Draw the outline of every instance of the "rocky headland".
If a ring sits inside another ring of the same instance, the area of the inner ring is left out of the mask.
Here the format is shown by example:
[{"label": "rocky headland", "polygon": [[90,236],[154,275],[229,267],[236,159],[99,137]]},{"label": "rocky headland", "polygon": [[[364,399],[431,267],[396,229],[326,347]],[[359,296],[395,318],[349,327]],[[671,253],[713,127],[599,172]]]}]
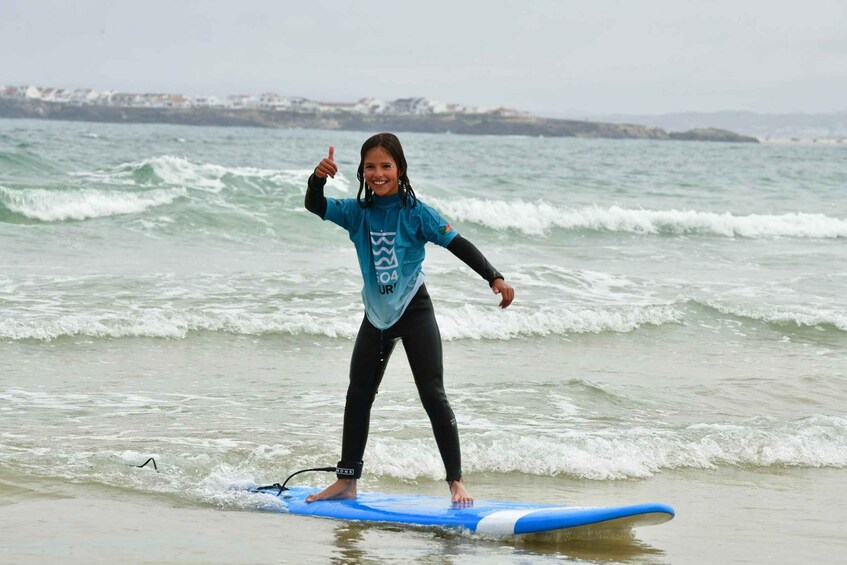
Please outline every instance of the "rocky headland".
[{"label": "rocky headland", "polygon": [[204,126],[231,126],[277,128],[295,128],[364,131],[386,131],[491,135],[522,135],[527,136],[702,141],[759,143],[756,138],[742,135],[726,130],[710,128],[693,129],[686,132],[669,132],[661,128],[639,125],[545,118],[528,115],[511,115],[460,113],[444,113],[423,115],[367,114],[346,111],[320,112],[209,107],[181,108],[154,108],[83,105],[24,99],[0,98],[0,118],[39,119],[116,123],[159,123]]}]

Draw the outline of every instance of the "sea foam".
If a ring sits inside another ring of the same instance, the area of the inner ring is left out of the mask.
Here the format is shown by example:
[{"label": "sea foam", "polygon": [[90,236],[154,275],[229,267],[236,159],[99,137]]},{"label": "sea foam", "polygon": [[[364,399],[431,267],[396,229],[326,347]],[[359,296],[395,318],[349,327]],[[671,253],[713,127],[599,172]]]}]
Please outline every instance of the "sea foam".
[{"label": "sea foam", "polygon": [[812,238],[847,238],[847,220],[831,217],[818,213],[790,213],[778,215],[759,214],[741,215],[690,210],[656,210],[593,206],[574,208],[561,207],[542,201],[537,202],[492,200],[472,198],[447,199],[427,198],[426,200],[451,220],[471,222],[496,230],[516,230],[529,235],[546,235],[553,229],[625,232],[640,234],[703,235],[756,238],[779,237]]},{"label": "sea foam", "polygon": [[831,326],[842,331],[847,331],[847,314],[842,310],[835,308],[830,309],[819,307],[798,305],[742,304],[730,304],[710,300],[702,303],[724,314],[748,318],[778,325],[793,325],[800,327],[820,328],[824,326]]},{"label": "sea foam", "polygon": [[[77,172],[73,176],[104,183],[127,185],[152,186],[165,185],[175,186],[215,193],[221,192],[239,183],[263,192],[276,188],[294,185],[305,189],[307,181],[312,172],[312,169],[268,169],[242,166],[236,167],[204,162],[196,162],[182,156],[162,155],[122,164],[102,170]],[[343,174],[338,174],[335,178],[329,179],[327,185],[342,192],[349,192],[350,186],[349,182]]]},{"label": "sea foam", "polygon": [[[650,477],[663,471],[682,469],[714,469],[722,467],[760,467],[847,468],[847,419],[834,416],[816,415],[794,421],[783,421],[770,418],[754,418],[736,423],[716,424],[695,424],[675,429],[650,426],[618,427],[589,431],[577,429],[552,435],[539,430],[526,429],[521,433],[487,431],[481,434],[467,429],[463,430],[463,468],[470,473],[520,473],[534,475],[564,475],[593,480],[617,480]],[[443,476],[443,465],[427,439],[397,440],[374,435],[369,446],[369,468],[371,472],[406,479],[425,477],[435,479]]]},{"label": "sea foam", "polygon": [[438,315],[443,337],[448,340],[461,339],[492,339],[505,340],[523,337],[611,332],[616,333],[628,333],[647,325],[658,326],[683,323],[685,313],[674,305],[627,306],[623,307],[609,306],[586,308],[565,306],[561,305],[529,310],[510,310],[502,311],[489,307],[465,305],[460,307],[438,309]]},{"label": "sea foam", "polygon": [[29,319],[18,320],[7,318],[0,321],[0,338],[16,340],[39,340],[48,341],[64,337],[83,336],[102,338],[144,337],[182,339],[194,332],[225,332],[242,335],[260,335],[280,333],[294,335],[320,335],[333,338],[353,338],[361,320],[345,319],[328,319],[315,313],[281,312],[274,314],[223,312],[195,312],[151,309],[135,313],[92,313],[81,315],[54,316],[50,319]]},{"label": "sea foam", "polygon": [[70,189],[62,191],[41,189],[10,189],[0,186],[0,203],[11,211],[31,219],[46,222],[52,222],[70,220],[80,220],[126,214],[136,214],[154,207],[170,204],[177,199],[186,195],[185,190],[180,188],[160,189],[143,192],[135,192],[89,189],[74,190]]},{"label": "sea foam", "polygon": [[[284,309],[272,313],[218,310],[183,310],[150,308],[57,315],[53,312],[48,316],[8,316],[0,321],[0,338],[16,340],[34,339],[48,341],[62,337],[83,336],[98,338],[151,337],[183,339],[196,332],[224,332],[241,335],[266,335],[270,334],[313,335],[334,338],[351,339],[356,336],[361,320],[358,308],[353,315],[340,315],[332,308],[311,307],[297,310]],[[626,333],[647,325],[679,324],[683,322],[683,312],[673,305],[582,308],[555,307],[528,311],[499,311],[489,307],[467,305],[456,308],[439,308],[439,317],[442,336],[445,340],[468,339],[486,339],[507,340],[525,337],[609,332]]]}]

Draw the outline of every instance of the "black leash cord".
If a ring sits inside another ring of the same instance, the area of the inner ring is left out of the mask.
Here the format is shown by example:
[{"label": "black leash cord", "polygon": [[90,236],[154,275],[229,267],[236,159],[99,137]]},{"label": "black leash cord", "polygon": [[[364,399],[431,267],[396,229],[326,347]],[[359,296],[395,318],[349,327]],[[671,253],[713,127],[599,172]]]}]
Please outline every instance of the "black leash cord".
[{"label": "black leash cord", "polygon": [[[287,489],[286,485],[290,479],[299,474],[307,472],[336,472],[336,467],[326,467],[312,468],[300,470],[288,476],[282,484],[276,483],[271,485],[256,487],[256,491],[279,489],[275,496],[277,496]],[[151,457],[141,465],[134,466],[138,468],[143,468],[151,463],[156,472],[159,472],[155,459]]]},{"label": "black leash cord", "polygon": [[158,468],[155,459],[151,457],[143,464],[135,467],[142,468],[146,466],[150,463],[152,462],[153,467],[156,471],[158,474]]},{"label": "black leash cord", "polygon": [[300,470],[290,475],[281,485],[278,482],[271,485],[257,487],[255,490],[257,491],[279,489],[275,496],[279,496],[283,491],[288,490],[285,486],[290,479],[295,476],[302,473],[319,471],[322,472],[336,472],[336,467],[332,467],[323,467],[306,469]]}]

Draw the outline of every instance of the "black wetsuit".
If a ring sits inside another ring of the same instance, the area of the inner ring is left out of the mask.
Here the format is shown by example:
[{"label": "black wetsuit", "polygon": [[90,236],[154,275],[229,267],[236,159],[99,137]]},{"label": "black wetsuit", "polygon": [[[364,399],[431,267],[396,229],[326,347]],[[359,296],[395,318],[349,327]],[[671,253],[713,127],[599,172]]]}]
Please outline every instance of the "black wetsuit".
[{"label": "black wetsuit", "polygon": [[[420,398],[431,423],[435,437],[446,471],[446,480],[453,481],[462,478],[460,446],[455,416],[447,399],[443,383],[443,361],[441,339],[432,304],[426,287],[422,284],[397,322],[385,329],[378,329],[365,316],[359,329],[352,356],[345,409],[341,460],[338,464],[337,473],[338,478],[360,478],[368,432],[371,408],[390,356],[398,340],[402,340]],[[446,247],[492,285],[495,279],[503,277],[471,242],[457,234]],[[326,180],[311,175],[305,201],[307,209],[324,219],[328,205],[322,191]]]}]

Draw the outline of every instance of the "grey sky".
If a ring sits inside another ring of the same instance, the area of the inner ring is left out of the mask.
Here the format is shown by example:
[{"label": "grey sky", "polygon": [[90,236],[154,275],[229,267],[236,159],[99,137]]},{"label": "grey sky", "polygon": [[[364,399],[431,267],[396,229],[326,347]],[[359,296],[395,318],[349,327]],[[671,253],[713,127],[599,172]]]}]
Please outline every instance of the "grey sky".
[{"label": "grey sky", "polygon": [[545,115],[740,110],[767,112],[823,112],[847,110],[847,0],[722,0],[695,2],[680,0],[617,1],[613,0],[489,0],[359,1],[217,0],[196,1],[53,0],[0,0],[0,83],[195,94],[256,94],[269,91],[327,101],[352,101],[368,96],[389,99],[414,95],[469,105],[506,106]]}]

